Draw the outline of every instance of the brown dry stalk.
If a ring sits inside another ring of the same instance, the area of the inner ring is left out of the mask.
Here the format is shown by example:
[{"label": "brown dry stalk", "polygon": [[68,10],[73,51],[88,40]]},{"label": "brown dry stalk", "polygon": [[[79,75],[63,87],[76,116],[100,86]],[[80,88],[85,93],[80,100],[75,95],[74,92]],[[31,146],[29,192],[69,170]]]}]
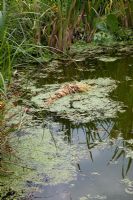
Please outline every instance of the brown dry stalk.
[{"label": "brown dry stalk", "polygon": [[49,100],[46,101],[46,105],[50,106],[50,105],[60,98],[61,98],[68,95],[73,94],[71,93],[85,92],[91,89],[91,86],[84,83],[73,83],[71,84],[67,84],[63,86],[58,90],[57,90],[53,96],[47,99]]}]

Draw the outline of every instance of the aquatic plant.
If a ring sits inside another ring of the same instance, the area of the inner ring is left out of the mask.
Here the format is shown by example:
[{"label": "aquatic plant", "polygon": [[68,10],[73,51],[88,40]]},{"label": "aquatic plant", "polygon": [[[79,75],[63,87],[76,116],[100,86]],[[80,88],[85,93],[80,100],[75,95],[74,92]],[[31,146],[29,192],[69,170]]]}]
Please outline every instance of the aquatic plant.
[{"label": "aquatic plant", "polygon": [[[62,1],[58,0],[60,1],[55,2],[56,7],[54,14],[55,17],[52,26],[51,43],[49,44],[60,50],[64,50],[67,48],[69,48],[75,36],[81,33],[82,34],[81,38],[86,40],[88,42],[92,40],[94,35],[97,30],[103,31],[107,34],[114,34],[119,35],[119,26],[122,23],[123,26],[127,27],[131,27],[132,25],[133,7],[132,2],[118,1],[115,0],[111,1],[106,1],[102,0],[94,1],[87,0],[83,1],[79,0],[71,1]],[[118,22],[121,20],[121,23]]]},{"label": "aquatic plant", "polygon": [[24,56],[28,56],[33,59],[35,54],[42,58],[45,57],[45,52],[59,52],[57,53],[65,52],[69,49],[72,43],[78,40],[84,40],[88,42],[92,41],[93,37],[96,32],[101,31],[108,35],[112,35],[119,39],[120,28],[123,32],[124,27],[128,28],[132,27],[133,22],[132,18],[133,14],[133,8],[132,1],[127,1],[129,2],[123,0],[119,1],[114,0],[110,1],[100,0],[96,1],[84,0],[72,0],[74,1],[66,0],[54,0],[50,1],[46,0],[38,0],[32,1],[28,0],[22,1],[13,0],[13,1],[7,4],[8,8],[8,15],[10,16],[11,24],[9,23],[7,24],[8,28],[8,32],[10,36],[10,42],[15,46],[19,47],[18,56],[20,53]]},{"label": "aquatic plant", "polygon": [[75,145],[71,146],[63,141],[63,132],[58,135],[59,136],[54,137],[54,135],[51,131],[46,128],[42,129],[40,126],[33,128],[29,128],[16,132],[10,139],[10,144],[13,149],[15,149],[15,154],[10,157],[10,160],[6,157],[3,162],[5,167],[10,167],[11,174],[7,176],[1,176],[1,183],[3,183],[3,187],[1,187],[1,191],[4,191],[5,188],[9,189],[10,187],[14,190],[18,192],[21,197],[22,190],[27,192],[28,190],[33,191],[39,189],[39,186],[54,185],[62,183],[68,183],[76,178],[76,169],[75,165],[78,160],[78,155],[80,151],[76,147]]},{"label": "aquatic plant", "polygon": [[[64,95],[64,97],[60,98],[56,98],[56,101],[53,101],[53,103],[49,105],[47,105],[47,101],[48,99],[52,100],[51,96],[52,97],[55,97],[56,90],[61,87],[60,85],[44,86],[47,88],[44,93],[39,94],[33,97],[32,97],[31,101],[41,108],[43,108],[50,111],[55,113],[62,118],[66,118],[70,120],[71,121],[76,122],[83,123],[95,120],[96,119],[102,119],[111,118],[115,116],[116,116],[117,111],[122,111],[121,107],[119,103],[111,100],[108,95],[116,86],[114,81],[108,78],[104,79],[100,78],[99,79],[95,79],[83,81],[77,84],[84,84],[90,86],[90,87],[91,88],[86,91],[79,94],[80,93],[72,93],[69,95]],[[62,87],[63,88],[65,84],[63,84]]]},{"label": "aquatic plant", "polygon": [[58,100],[58,99],[74,93],[82,92],[86,92],[91,89],[91,86],[88,85],[83,83],[70,83],[63,86],[63,87],[56,91],[54,95],[47,100],[46,105],[47,105],[51,106],[49,105],[55,102],[54,101]]}]

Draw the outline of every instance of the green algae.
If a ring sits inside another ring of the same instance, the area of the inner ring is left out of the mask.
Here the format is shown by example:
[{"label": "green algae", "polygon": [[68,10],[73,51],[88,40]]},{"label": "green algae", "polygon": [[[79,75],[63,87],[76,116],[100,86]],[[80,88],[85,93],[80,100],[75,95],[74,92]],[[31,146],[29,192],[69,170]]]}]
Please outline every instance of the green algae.
[{"label": "green algae", "polygon": [[4,166],[14,172],[10,175],[6,176],[0,176],[0,185],[4,185],[0,189],[0,193],[4,192],[6,187],[7,190],[11,188],[16,191],[20,193],[24,190],[28,189],[27,185],[30,183],[30,189],[37,189],[38,184],[45,185],[49,184],[53,185],[61,183],[66,183],[76,178],[76,168],[74,163],[76,163],[78,158],[77,159],[78,152],[75,146],[70,146],[64,142],[62,136],[57,136],[54,140],[49,130],[40,128],[39,126],[34,129],[27,129],[28,134],[24,134],[18,138],[15,133],[10,142],[12,149],[15,149],[15,156],[12,156],[9,161],[7,158],[4,160],[5,164]]},{"label": "green algae", "polygon": [[47,88],[47,91],[45,88],[45,93],[42,93],[35,96],[30,100],[39,107],[40,107],[55,113],[62,118],[66,118],[73,122],[77,122],[84,123],[98,119],[104,120],[104,119],[117,117],[116,116],[118,111],[122,111],[120,103],[112,100],[109,96],[110,93],[117,87],[115,81],[108,78],[97,78],[99,79],[95,79],[82,81],[80,82],[83,83],[90,85],[91,87],[89,90],[83,93],[77,93],[65,96],[65,97],[58,99],[52,104],[48,107],[47,107],[45,101],[46,103],[47,99],[54,95],[57,89],[58,89],[65,84],[58,85],[60,84],[53,85],[48,87]]}]

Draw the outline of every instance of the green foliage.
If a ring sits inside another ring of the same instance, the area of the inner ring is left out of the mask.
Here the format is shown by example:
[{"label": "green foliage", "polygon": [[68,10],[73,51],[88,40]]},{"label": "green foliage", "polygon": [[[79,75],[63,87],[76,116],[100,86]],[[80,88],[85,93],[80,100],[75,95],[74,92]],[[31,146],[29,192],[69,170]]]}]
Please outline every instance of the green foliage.
[{"label": "green foliage", "polygon": [[10,80],[11,79],[11,75],[12,71],[11,64],[10,55],[11,57],[10,50],[10,46],[6,37],[6,35],[4,35],[3,38],[2,42],[1,40],[0,53],[0,70],[5,80],[6,79]]},{"label": "green foliage", "polygon": [[124,29],[126,28],[119,28],[115,35],[116,40],[121,41],[125,41],[130,40],[128,41],[133,41],[133,33],[131,29],[126,29],[128,28]]},{"label": "green foliage", "polygon": [[98,44],[107,44],[105,45],[110,44],[114,41],[113,37],[109,32],[107,33],[101,31],[94,34],[94,36],[93,41]]},{"label": "green foliage", "polygon": [[0,93],[2,93],[5,97],[6,95],[6,86],[5,81],[1,72],[0,73]]},{"label": "green foliage", "polygon": [[5,3],[7,3],[3,0],[3,9],[4,10],[0,11],[0,72],[1,70],[0,79],[0,88],[3,90],[5,90],[4,84],[4,80],[10,80],[11,78],[11,71],[12,71],[11,67],[11,63],[10,56],[11,58],[10,46],[8,41],[6,29],[7,29],[6,24],[6,7]]},{"label": "green foliage", "polygon": [[97,18],[96,18],[94,22],[94,25],[97,30],[105,32],[108,32],[107,25],[105,19]]},{"label": "green foliage", "polygon": [[107,26],[112,33],[116,33],[119,29],[117,16],[113,14],[109,14],[108,16],[107,14],[106,22]]},{"label": "green foliage", "polygon": [[2,29],[3,25],[3,20],[4,22],[3,18],[3,15],[1,10],[0,13],[0,26]]},{"label": "green foliage", "polygon": [[[5,8],[5,1],[3,0],[3,3],[0,3],[0,25],[3,26],[4,18],[3,12],[8,16],[8,21],[5,22],[7,28],[6,30],[8,34],[9,42],[13,48],[11,52],[15,53],[15,58],[20,59],[20,56],[28,62],[32,60],[37,61],[35,57],[43,58],[46,50],[57,52],[66,52],[70,47],[73,42],[81,39],[87,42],[91,42],[95,33],[101,31],[106,34],[98,34],[98,38],[101,37],[100,41],[104,39],[104,36],[107,40],[111,40],[111,35],[117,36],[116,39],[119,38],[119,29],[125,27],[132,27],[133,23],[132,17],[133,15],[133,1],[127,1],[129,2],[123,0],[119,1],[115,0],[110,1],[100,0],[96,1],[86,0],[50,0],[33,0],[35,1],[27,0],[23,1],[23,0],[18,1],[18,0],[7,1],[7,4]],[[6,9],[9,12],[2,11]],[[82,37],[78,37],[78,35],[82,35]]]}]

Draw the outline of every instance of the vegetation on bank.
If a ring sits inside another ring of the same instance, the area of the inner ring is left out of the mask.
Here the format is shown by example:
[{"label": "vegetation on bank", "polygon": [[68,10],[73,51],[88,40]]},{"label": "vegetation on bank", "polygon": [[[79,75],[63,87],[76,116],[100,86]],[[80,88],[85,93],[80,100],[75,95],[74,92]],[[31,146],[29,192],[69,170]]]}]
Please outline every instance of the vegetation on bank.
[{"label": "vegetation on bank", "polygon": [[[1,42],[0,51],[0,70],[4,79],[10,80],[11,76],[12,66],[19,63],[24,64],[24,58],[26,63],[30,61],[40,62],[48,58],[50,52],[54,52],[59,53],[68,51],[72,44],[80,40],[89,43],[93,41],[96,43],[111,43],[114,41],[129,40],[133,39],[131,29],[133,26],[133,0],[92,0],[94,1],[86,0],[33,0],[35,1],[29,0],[4,0],[0,4],[0,44]],[[43,59],[36,59],[41,58]]]}]

